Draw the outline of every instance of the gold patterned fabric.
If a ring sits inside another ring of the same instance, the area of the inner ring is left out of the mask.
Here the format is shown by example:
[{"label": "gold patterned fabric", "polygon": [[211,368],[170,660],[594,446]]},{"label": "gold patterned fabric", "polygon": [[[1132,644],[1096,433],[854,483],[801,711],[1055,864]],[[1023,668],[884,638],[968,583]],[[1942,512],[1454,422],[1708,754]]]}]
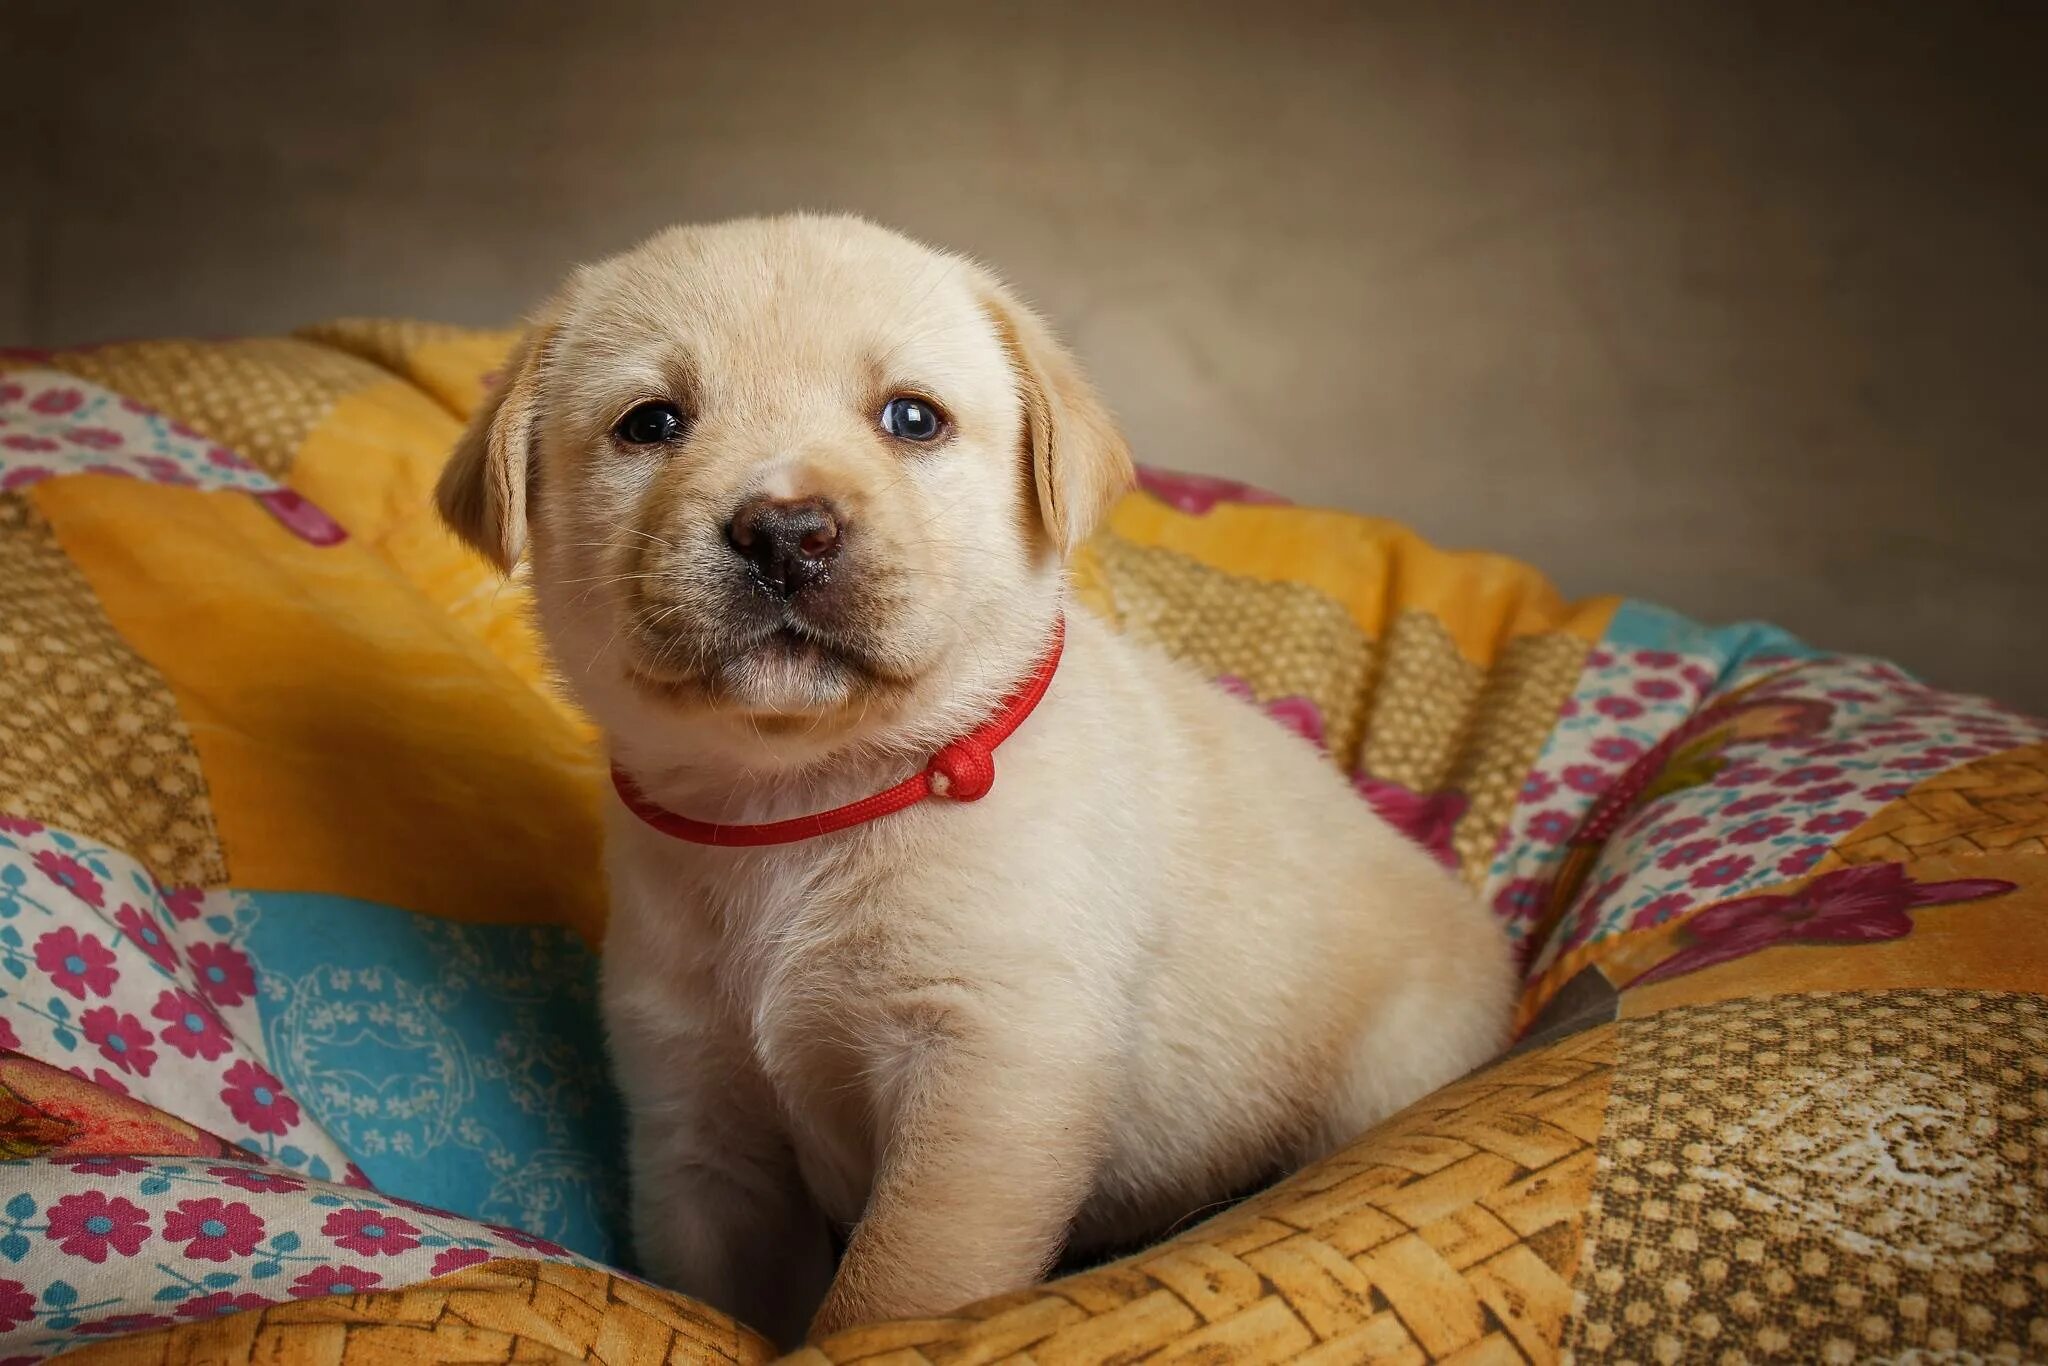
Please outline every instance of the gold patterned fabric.
[{"label": "gold patterned fabric", "polygon": [[1677,1363],[1739,1355],[1751,1360],[1846,1363],[1869,1359],[2038,1359],[2048,1352],[2048,1318],[2042,1317],[2043,1237],[2048,1215],[2038,1183],[2048,1161],[2048,1010],[2038,996],[1954,990],[1772,996],[1677,1009],[1623,1024],[1594,1191],[1567,1359]]},{"label": "gold patterned fabric", "polygon": [[164,678],[115,631],[40,513],[19,494],[0,494],[0,810],[68,829],[91,831],[136,855],[159,879],[176,887],[224,883],[227,871],[214,826],[205,774]]}]

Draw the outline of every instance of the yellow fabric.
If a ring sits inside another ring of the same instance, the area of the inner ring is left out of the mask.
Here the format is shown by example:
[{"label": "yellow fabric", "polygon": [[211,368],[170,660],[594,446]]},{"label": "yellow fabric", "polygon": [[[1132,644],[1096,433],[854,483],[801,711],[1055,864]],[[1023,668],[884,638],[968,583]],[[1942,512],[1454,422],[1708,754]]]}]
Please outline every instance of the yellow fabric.
[{"label": "yellow fabric", "polygon": [[359,540],[322,548],[297,540],[249,499],[114,480],[69,479],[38,485],[35,500],[114,625],[167,679],[207,775],[219,835],[235,885],[251,890],[328,892],[458,919],[561,922],[594,939],[601,932],[603,893],[598,867],[598,761],[559,708]]}]

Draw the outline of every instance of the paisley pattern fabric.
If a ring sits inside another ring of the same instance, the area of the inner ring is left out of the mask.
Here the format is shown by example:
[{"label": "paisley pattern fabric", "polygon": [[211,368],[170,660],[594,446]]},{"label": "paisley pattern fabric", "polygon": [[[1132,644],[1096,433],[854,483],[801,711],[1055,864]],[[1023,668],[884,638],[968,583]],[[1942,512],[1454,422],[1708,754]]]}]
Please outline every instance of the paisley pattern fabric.
[{"label": "paisley pattern fabric", "polygon": [[[0,1362],[70,1352],[87,1361],[770,1361],[775,1352],[741,1324],[634,1277],[595,995],[602,767],[588,726],[547,683],[519,581],[502,584],[433,522],[428,490],[511,336],[395,321],[340,320],[292,337],[0,355]],[[1639,601],[1565,601],[1532,569],[1492,555],[1444,553],[1387,522],[1290,505],[1236,481],[1150,469],[1071,568],[1076,602],[1182,658],[1328,755],[1367,804],[1465,879],[1499,914],[1527,969],[1516,1046],[1497,1064],[1420,1102],[1332,1157],[1130,1259],[926,1321],[860,1326],[788,1358],[799,1362],[1564,1360],[1964,1360],[2048,1356],[2048,1161],[2039,1150],[2048,1048],[2048,725],[1756,624],[1711,629]]]}]

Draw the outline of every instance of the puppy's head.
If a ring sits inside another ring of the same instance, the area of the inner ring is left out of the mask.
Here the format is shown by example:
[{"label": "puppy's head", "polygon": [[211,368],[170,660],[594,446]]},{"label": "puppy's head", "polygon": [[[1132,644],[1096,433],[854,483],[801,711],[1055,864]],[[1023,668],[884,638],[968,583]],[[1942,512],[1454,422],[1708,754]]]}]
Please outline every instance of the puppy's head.
[{"label": "puppy's head", "polygon": [[448,525],[507,572],[529,555],[545,634],[565,676],[602,725],[630,739],[687,726],[697,742],[720,727],[766,740],[788,736],[787,757],[905,723],[945,733],[971,723],[1040,653],[1058,596],[1060,558],[1082,540],[1130,478],[1130,457],[1102,405],[1047,328],[983,269],[855,219],[797,217],[672,230],[621,256],[577,272],[542,310],[446,466],[437,498]]}]

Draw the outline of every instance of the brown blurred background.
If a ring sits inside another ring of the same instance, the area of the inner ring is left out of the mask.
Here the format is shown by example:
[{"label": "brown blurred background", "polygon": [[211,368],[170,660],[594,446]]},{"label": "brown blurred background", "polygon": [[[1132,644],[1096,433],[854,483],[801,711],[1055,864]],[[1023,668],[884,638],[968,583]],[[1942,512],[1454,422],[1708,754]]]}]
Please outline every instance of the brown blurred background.
[{"label": "brown blurred background", "polygon": [[2048,97],[2048,6],[1911,3],[928,5],[834,4],[0,3],[0,340],[48,344],[155,334],[263,332],[338,314],[386,313],[495,325],[512,319],[572,261],[611,251],[668,222],[804,206],[850,208],[994,261],[1055,317],[1092,364],[1147,461],[1244,477],[1297,497],[1402,518],[1442,543],[1495,548],[1535,561],[1571,593],[1622,590],[1713,619],[1767,616],[1823,644],[1890,654],[1932,679],[2048,709]]}]

